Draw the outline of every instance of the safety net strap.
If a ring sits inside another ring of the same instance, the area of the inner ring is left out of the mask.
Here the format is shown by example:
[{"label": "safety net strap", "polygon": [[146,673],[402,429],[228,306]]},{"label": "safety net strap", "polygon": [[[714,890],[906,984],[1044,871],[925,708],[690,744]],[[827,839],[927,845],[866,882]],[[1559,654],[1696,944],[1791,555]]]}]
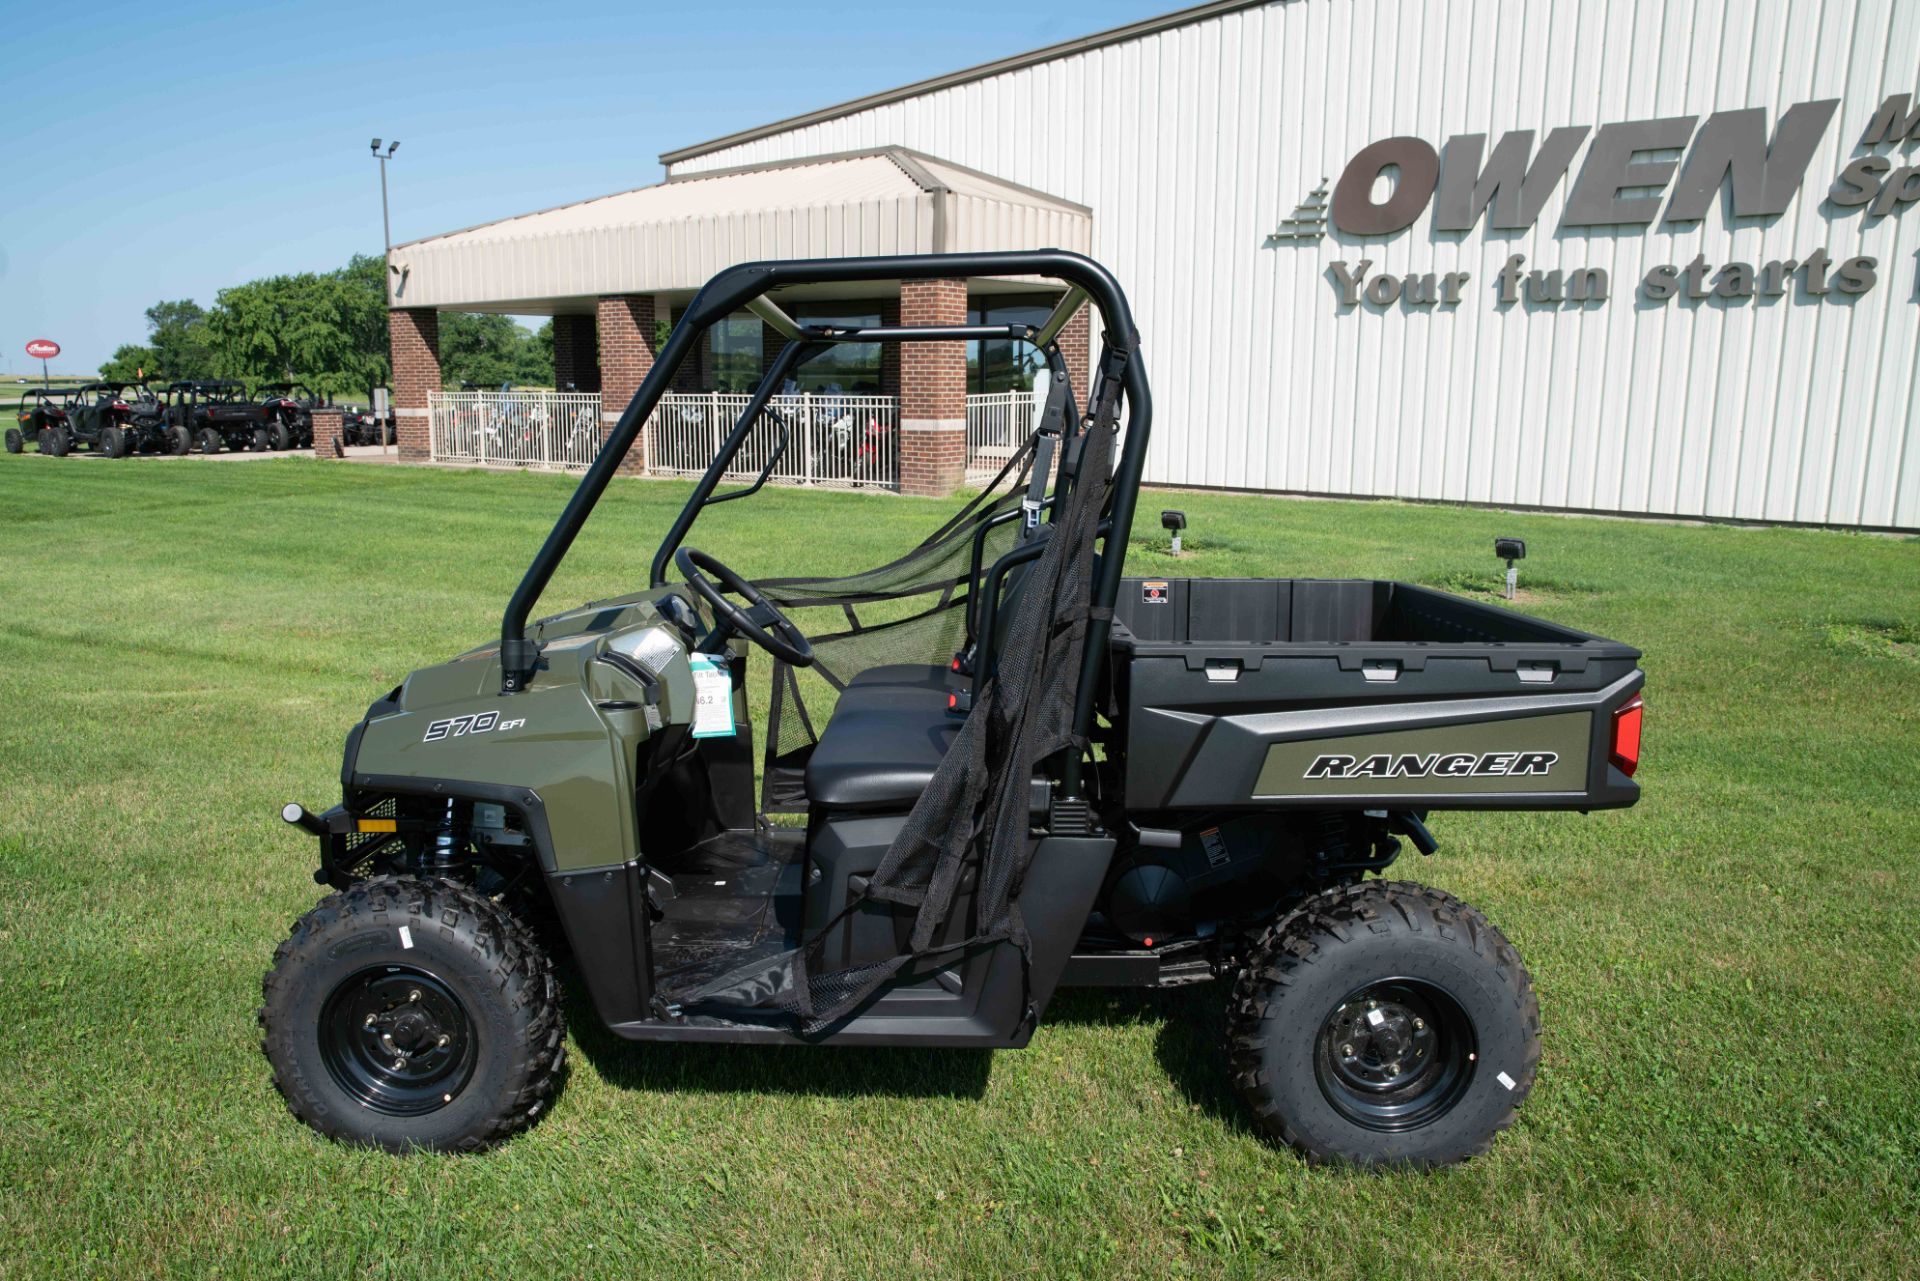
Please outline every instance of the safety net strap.
[{"label": "safety net strap", "polygon": [[[689,990],[661,993],[655,1004],[663,1013],[748,1011],[790,1016],[803,1034],[816,1034],[844,1018],[892,977],[914,962],[1008,940],[1027,956],[1027,939],[1014,904],[1031,855],[1030,783],[1040,762],[1066,749],[1079,750],[1072,738],[1073,711],[1091,606],[1096,538],[1108,495],[1126,350],[1109,345],[1078,444],[1076,472],[1013,612],[997,664],[977,688],[972,710],[863,891],[825,928],[785,953],[745,965]],[[1018,475],[1006,496],[993,502],[984,494],[901,562],[855,579],[790,581],[784,587],[805,603],[868,604],[898,589],[884,570],[906,567],[923,552],[966,579],[973,535],[1003,502],[1017,509],[1022,495]],[[908,943],[899,953],[876,962],[822,972],[823,946],[841,920],[864,902],[890,903],[914,912]],[[979,866],[972,935],[941,944],[967,866]],[[948,560],[957,544],[961,559]]]}]

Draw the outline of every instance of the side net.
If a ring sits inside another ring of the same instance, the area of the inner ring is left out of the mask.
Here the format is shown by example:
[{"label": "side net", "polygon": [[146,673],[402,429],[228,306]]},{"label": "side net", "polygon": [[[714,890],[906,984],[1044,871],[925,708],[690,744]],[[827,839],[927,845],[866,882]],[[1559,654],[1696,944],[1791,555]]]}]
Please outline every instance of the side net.
[{"label": "side net", "polygon": [[[1091,607],[1096,541],[1108,498],[1122,380],[1131,350],[1109,340],[1082,430],[1062,447],[1051,521],[1009,617],[990,673],[976,685],[973,706],[865,888],[821,931],[780,955],[755,959],[713,979],[656,994],[661,1014],[744,1015],[791,1020],[803,1035],[819,1034],[851,1014],[886,981],[917,961],[1007,941],[1028,956],[1028,940],[1015,903],[1032,853],[1030,781],[1040,763],[1067,750],[1085,750],[1072,736],[1073,711]],[[988,565],[1013,546],[1039,505],[1052,468],[1054,440],[1043,434],[1021,451],[987,490],[910,553],[889,565],[850,578],[773,581],[757,584],[801,625],[832,610],[845,621],[839,632],[814,638],[817,676],[838,690],[873,668],[908,663],[943,669],[967,636],[967,593],[978,563]],[[797,769],[822,722],[796,672],[776,668],[773,722],[769,729],[767,799],[803,804]],[[895,956],[836,970],[823,970],[824,943],[838,924],[864,903],[885,903],[912,916],[909,937]],[[965,929],[948,929],[963,876],[971,866],[979,875]]]},{"label": "side net", "polygon": [[1037,438],[1030,438],[973,500],[907,554],[886,565],[848,577],[758,580],[756,584],[810,639],[816,660],[810,669],[796,669],[774,660],[762,775],[762,812],[767,815],[805,813],[807,805],[800,773],[841,692],[863,673],[886,667],[947,667],[966,641],[972,582],[980,566],[992,566],[1019,538],[1021,502],[1032,481]]}]

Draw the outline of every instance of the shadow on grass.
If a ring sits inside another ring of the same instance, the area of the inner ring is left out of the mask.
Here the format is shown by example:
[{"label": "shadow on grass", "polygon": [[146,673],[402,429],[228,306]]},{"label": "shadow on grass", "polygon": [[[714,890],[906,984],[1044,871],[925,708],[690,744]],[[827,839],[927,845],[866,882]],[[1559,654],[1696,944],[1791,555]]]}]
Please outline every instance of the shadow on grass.
[{"label": "shadow on grass", "polygon": [[1229,1081],[1226,1057],[1225,1008],[1227,985],[1216,982],[1169,990],[1073,989],[1058,994],[1046,1014],[1044,1026],[1157,1026],[1154,1042],[1155,1058],[1173,1085],[1192,1104],[1230,1129],[1266,1140],[1267,1136],[1254,1125]]},{"label": "shadow on grass", "polygon": [[[570,961],[563,964],[566,1017],[576,1047],[605,1081],[621,1089],[771,1094],[793,1096],[980,1099],[986,1093],[995,1051],[982,1049],[775,1046],[632,1042],[615,1035],[602,1023]],[[1218,983],[1177,990],[1072,989],[1061,993],[1051,1003],[1038,1035],[1044,1037],[1047,1028],[1097,1025],[1155,1027],[1155,1057],[1174,1085],[1190,1102],[1237,1131],[1257,1133],[1227,1081],[1224,1045],[1224,990]]]},{"label": "shadow on grass", "polygon": [[609,1031],[585,993],[583,984],[569,964],[562,967],[565,1013],[574,1044],[606,1082],[622,1089],[670,1091],[685,1090],[801,1096],[977,1099],[983,1096],[991,1073],[992,1051],[963,1049],[863,1048],[632,1042]]}]

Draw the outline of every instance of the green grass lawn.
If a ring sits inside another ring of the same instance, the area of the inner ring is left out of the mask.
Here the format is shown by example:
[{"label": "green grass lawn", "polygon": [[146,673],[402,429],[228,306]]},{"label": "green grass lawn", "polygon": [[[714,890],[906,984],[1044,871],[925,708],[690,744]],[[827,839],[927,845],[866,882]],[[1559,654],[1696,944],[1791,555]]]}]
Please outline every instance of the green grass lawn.
[{"label": "green grass lawn", "polygon": [[[569,491],[567,478],[280,461],[241,466],[0,456],[0,1037],[0,1276],[810,1276],[1881,1277],[1920,1273],[1920,542],[1825,532],[1681,526],[1395,505],[1149,494],[1129,565],[1137,572],[1395,577],[1481,594],[1496,588],[1493,534],[1525,536],[1530,611],[1644,648],[1648,706],[1643,804],[1623,813],[1437,816],[1441,853],[1395,870],[1467,897],[1503,928],[1530,962],[1545,1016],[1545,1062],[1520,1124],[1478,1162],[1436,1176],[1313,1171],[1255,1133],[1224,1081],[1220,988],[1161,995],[1064,993],[1027,1051],[996,1053],[628,1047],[571,1000],[572,1073],[555,1111],[529,1133],[482,1157],[401,1159],[327,1144],[284,1113],[255,1044],[259,977],[289,922],[315,901],[312,843],[278,821],[282,801],[333,802],[344,731],[398,677],[493,635],[505,597]],[[751,573],[853,570],[903,546],[945,509],[909,499],[771,491],[712,513],[694,541]],[[545,601],[548,609],[637,585],[684,485],[621,481]],[[1170,559],[1156,512],[1186,508],[1192,555]]]}]

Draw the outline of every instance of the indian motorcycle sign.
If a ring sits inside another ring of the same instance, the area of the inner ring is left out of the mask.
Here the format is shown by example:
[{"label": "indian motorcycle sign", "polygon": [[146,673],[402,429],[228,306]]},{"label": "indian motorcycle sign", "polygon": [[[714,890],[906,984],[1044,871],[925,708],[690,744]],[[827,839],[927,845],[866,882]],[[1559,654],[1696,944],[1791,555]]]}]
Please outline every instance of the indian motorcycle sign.
[{"label": "indian motorcycle sign", "polygon": [[[1689,228],[1704,219],[1724,193],[1731,218],[1777,217],[1801,194],[1812,157],[1838,113],[1838,98],[1792,104],[1772,126],[1761,108],[1553,129],[1538,143],[1533,129],[1507,132],[1488,150],[1486,134],[1455,134],[1438,149],[1418,137],[1394,137],[1371,143],[1351,158],[1333,187],[1329,205],[1324,182],[1269,238],[1270,242],[1320,240],[1328,224],[1348,239],[1393,236],[1429,214],[1436,239],[1485,227],[1506,233],[1534,229],[1550,196],[1564,184],[1583,146],[1586,154],[1568,188],[1559,228]],[[1879,283],[1881,264],[1869,255],[1834,258],[1822,247],[1797,256],[1760,263],[1694,260],[1652,266],[1636,285],[1640,299],[1658,306],[1671,299],[1746,301],[1778,297],[1797,287],[1809,298],[1865,294]],[[1882,102],[1859,137],[1859,154],[1832,179],[1825,198],[1840,213],[1859,211],[1868,222],[1899,214],[1920,200],[1920,163],[1905,163],[1898,152],[1920,138],[1920,106],[1901,93]],[[1468,271],[1375,274],[1370,259],[1332,261],[1327,276],[1341,306],[1453,306],[1473,284]],[[1498,304],[1603,304],[1614,287],[1604,267],[1529,267],[1524,254],[1514,253],[1488,284]]]}]

